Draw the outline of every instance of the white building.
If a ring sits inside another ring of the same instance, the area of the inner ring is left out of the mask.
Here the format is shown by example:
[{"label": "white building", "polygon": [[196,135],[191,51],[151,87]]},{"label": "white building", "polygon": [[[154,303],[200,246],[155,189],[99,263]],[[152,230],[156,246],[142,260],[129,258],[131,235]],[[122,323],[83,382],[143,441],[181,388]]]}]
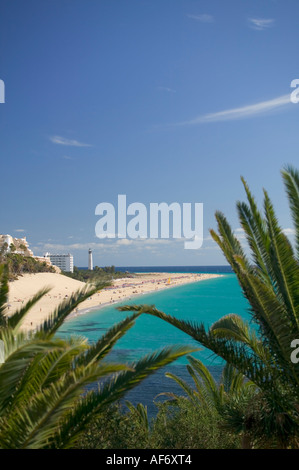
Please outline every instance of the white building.
[{"label": "white building", "polygon": [[[6,250],[6,254],[12,252],[16,254],[20,254],[33,257],[33,252],[29,249],[29,245],[26,239],[26,237],[22,238],[15,238],[8,234],[4,235],[0,233],[0,249],[5,243],[7,246]],[[14,251],[10,250],[12,245],[14,246]]]},{"label": "white building", "polygon": [[68,272],[73,272],[73,266],[74,268],[73,259],[73,255],[69,254],[55,254],[47,253],[43,256],[45,256],[45,258],[49,258],[52,264],[58,267],[62,270]]},{"label": "white building", "polygon": [[3,243],[6,243],[7,245],[7,252],[10,252],[10,247],[13,243],[14,245],[14,241],[13,237],[7,234],[8,235],[3,235]]}]

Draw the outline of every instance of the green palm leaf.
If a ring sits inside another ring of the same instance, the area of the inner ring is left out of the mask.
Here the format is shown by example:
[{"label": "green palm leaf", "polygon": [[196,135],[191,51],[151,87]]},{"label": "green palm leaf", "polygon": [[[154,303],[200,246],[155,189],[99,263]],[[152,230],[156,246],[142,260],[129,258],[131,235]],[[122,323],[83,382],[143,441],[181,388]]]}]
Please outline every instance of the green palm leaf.
[{"label": "green palm leaf", "polygon": [[184,355],[194,351],[194,348],[184,347],[173,347],[171,348],[166,348],[160,351],[148,355],[131,365],[131,370],[123,371],[104,383],[97,391],[92,391],[82,398],[76,407],[70,413],[56,438],[55,447],[64,448],[72,446],[94,417],[100,416],[103,410],[112,403],[120,398],[137,385],[145,378],[157,370]]},{"label": "green palm leaf", "polygon": [[22,307],[17,311],[11,315],[7,318],[7,325],[13,329],[14,329],[15,333],[18,331],[22,324],[22,322],[24,318],[29,311],[42,297],[50,291],[50,288],[45,288],[41,290],[35,295]]},{"label": "green palm leaf", "polygon": [[29,403],[24,408],[18,407],[14,413],[12,413],[6,421],[5,429],[0,436],[0,442],[4,448],[36,448],[45,447],[53,437],[57,430],[63,417],[68,413],[71,406],[80,396],[87,385],[101,378],[124,369],[127,366],[114,364],[106,364],[106,365],[77,368],[71,373],[62,378],[57,382],[52,384],[41,392],[34,395]]},{"label": "green palm leaf", "polygon": [[54,335],[63,323],[67,317],[78,305],[101,289],[108,286],[110,283],[98,283],[97,285],[87,288],[85,288],[73,294],[69,299],[62,302],[59,306],[39,328],[39,331],[41,338],[44,333],[48,338]]},{"label": "green palm leaf", "polygon": [[299,258],[299,172],[295,169],[290,166],[288,166],[282,171],[282,175],[284,180],[285,186],[289,201],[291,211],[294,223],[295,229],[295,238],[297,257],[297,261]]},{"label": "green palm leaf", "polygon": [[95,344],[89,347],[87,352],[78,357],[76,363],[80,365],[83,364],[88,365],[95,361],[99,361],[105,358],[109,353],[117,341],[126,334],[126,332],[134,326],[135,320],[142,314],[138,312],[126,318],[110,328]]}]

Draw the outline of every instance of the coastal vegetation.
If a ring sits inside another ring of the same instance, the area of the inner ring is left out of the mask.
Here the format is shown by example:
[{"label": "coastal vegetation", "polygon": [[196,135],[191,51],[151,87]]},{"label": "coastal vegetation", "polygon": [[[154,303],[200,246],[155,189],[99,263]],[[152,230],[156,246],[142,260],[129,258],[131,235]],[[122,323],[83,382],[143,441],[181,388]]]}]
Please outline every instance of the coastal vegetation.
[{"label": "coastal vegetation", "polygon": [[221,416],[214,410],[210,410],[190,400],[183,396],[179,396],[175,402],[155,402],[158,411],[155,417],[149,419],[146,406],[139,404],[135,407],[130,403],[123,405],[114,405],[106,410],[102,415],[100,420],[94,420],[86,431],[77,442],[76,448],[89,449],[236,449],[241,448],[241,438],[221,428]]},{"label": "coastal vegetation", "polygon": [[10,252],[6,252],[5,243],[0,250],[0,264],[6,264],[8,268],[9,278],[11,280],[15,279],[22,274],[47,272],[54,273],[56,272],[53,266],[49,265],[44,261],[40,261],[31,256],[27,256],[19,253],[15,253],[15,249],[14,245],[10,245]]},{"label": "coastal vegetation", "polygon": [[242,426],[242,421],[244,413],[244,404],[256,399],[256,387],[235,369],[227,364],[223,370],[219,385],[214,379],[211,374],[201,361],[189,356],[189,364],[187,368],[195,384],[194,389],[183,380],[171,373],[166,373],[167,377],[172,379],[182,388],[182,394],[164,393],[168,400],[161,402],[154,402],[158,409],[157,415],[150,420],[148,416],[147,407],[139,403],[135,408],[131,403],[126,402],[127,412],[120,405],[109,408],[101,417],[101,421],[95,420],[79,441],[78,448],[130,448],[173,449],[228,449],[241,448],[243,444],[239,431]]},{"label": "coastal vegetation", "polygon": [[165,348],[148,355],[133,364],[113,363],[108,361],[107,356],[115,344],[133,326],[140,313],[135,313],[109,329],[98,341],[91,345],[82,337],[59,338],[54,335],[70,313],[82,302],[108,284],[98,284],[79,291],[63,302],[37,330],[26,333],[21,330],[22,322],[30,309],[49,289],[42,290],[11,316],[6,315],[9,271],[7,265],[0,265],[0,338],[4,356],[0,365],[0,449],[34,448],[68,448],[74,446],[93,420],[101,415],[106,409],[157,369],[166,365],[194,349],[186,347]]},{"label": "coastal vegetation", "polygon": [[113,279],[128,277],[133,277],[133,274],[121,272],[122,271],[116,271],[114,266],[105,267],[101,268],[102,267],[95,266],[93,270],[84,269],[80,269],[75,266],[73,272],[68,272],[62,271],[62,275],[63,274],[73,279],[83,282],[107,281],[111,281]]},{"label": "coastal vegetation", "polygon": [[250,324],[237,315],[231,314],[223,317],[206,330],[204,323],[196,324],[178,319],[158,310],[153,306],[140,305],[120,307],[120,310],[151,314],[173,325],[222,358],[256,387],[254,401],[250,396],[243,396],[230,407],[229,400],[226,408],[227,423],[243,440],[243,448],[299,448],[299,363],[291,359],[294,341],[299,338],[299,172],[290,166],[281,171],[294,224],[295,247],[293,247],[283,230],[279,225],[272,202],[264,189],[264,212],[260,211],[246,181],[242,178],[247,197],[247,202],[237,202],[237,209],[240,222],[249,246],[249,257],[224,215],[220,212],[215,212],[219,231],[210,230],[211,235],[221,249],[236,275],[244,295],[248,302],[251,319]]}]

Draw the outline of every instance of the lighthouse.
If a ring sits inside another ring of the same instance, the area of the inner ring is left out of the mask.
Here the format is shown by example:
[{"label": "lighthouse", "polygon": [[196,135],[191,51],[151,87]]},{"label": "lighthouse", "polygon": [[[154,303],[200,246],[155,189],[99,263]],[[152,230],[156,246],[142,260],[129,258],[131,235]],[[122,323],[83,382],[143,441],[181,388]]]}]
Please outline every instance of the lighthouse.
[{"label": "lighthouse", "polygon": [[92,251],[90,248],[88,251],[88,270],[93,270],[93,264]]}]

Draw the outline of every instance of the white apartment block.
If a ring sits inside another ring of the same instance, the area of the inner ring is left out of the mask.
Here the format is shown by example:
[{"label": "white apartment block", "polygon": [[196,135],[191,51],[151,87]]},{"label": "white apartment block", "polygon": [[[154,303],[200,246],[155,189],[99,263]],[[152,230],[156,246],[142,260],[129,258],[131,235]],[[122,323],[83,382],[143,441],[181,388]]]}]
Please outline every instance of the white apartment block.
[{"label": "white apartment block", "polygon": [[73,255],[69,254],[55,254],[47,253],[43,256],[46,258],[49,258],[52,264],[58,267],[62,270],[68,272],[73,272],[73,266],[74,268],[73,259]]}]

